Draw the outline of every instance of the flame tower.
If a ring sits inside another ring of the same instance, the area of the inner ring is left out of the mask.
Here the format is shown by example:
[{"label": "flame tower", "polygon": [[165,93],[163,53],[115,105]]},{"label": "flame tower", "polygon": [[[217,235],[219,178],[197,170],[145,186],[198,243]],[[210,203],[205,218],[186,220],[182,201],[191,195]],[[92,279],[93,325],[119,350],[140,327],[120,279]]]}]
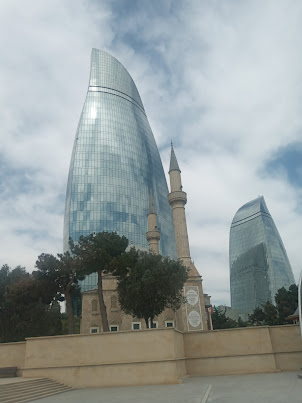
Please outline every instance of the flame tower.
[{"label": "flame tower", "polygon": [[[160,233],[159,253],[177,259],[172,212],[168,200],[168,189],[160,156],[139,93],[133,80],[125,68],[114,57],[103,51],[93,48],[91,56],[91,70],[88,91],[76,133],[69,173],[67,188],[64,227],[64,250],[68,250],[69,236],[76,242],[81,235],[87,235],[93,232],[114,231],[125,236],[138,247],[148,248],[146,234],[150,195],[152,195],[152,202],[157,213],[157,229]],[[95,286],[97,282],[95,275],[86,278],[81,285],[83,292]]]},{"label": "flame tower", "polygon": [[238,210],[233,219],[230,231],[230,243],[229,248],[230,270],[231,302],[232,308],[239,309],[241,313],[251,313],[256,307],[260,307],[268,301],[275,304],[275,295],[281,287],[289,288],[295,281],[289,260],[284,246],[276,226],[270,214],[263,197],[260,197],[247,203]]}]

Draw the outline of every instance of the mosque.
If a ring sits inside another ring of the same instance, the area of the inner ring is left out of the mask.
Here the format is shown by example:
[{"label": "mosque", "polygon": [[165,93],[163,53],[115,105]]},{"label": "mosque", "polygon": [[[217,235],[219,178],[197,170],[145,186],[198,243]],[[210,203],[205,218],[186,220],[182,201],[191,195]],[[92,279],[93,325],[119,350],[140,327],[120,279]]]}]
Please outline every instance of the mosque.
[{"label": "mosque", "polygon": [[[207,294],[203,294],[202,279],[191,259],[190,252],[186,221],[185,206],[187,199],[187,195],[182,189],[181,174],[173,147],[171,145],[171,154],[169,174],[171,191],[168,196],[168,199],[172,209],[175,232],[177,255],[189,269],[189,277],[184,286],[184,293],[188,301],[176,313],[171,309],[167,309],[154,320],[153,327],[158,328],[173,327],[182,331],[207,330],[212,328],[211,323],[210,311],[211,307],[210,302],[210,298]],[[146,328],[145,322],[141,319],[132,317],[123,313],[119,306],[117,292],[117,279],[111,275],[106,275],[103,280],[103,292],[105,304],[107,308],[109,327],[111,331],[136,330]],[[81,333],[96,333],[100,331],[102,327],[98,299],[98,292],[96,287],[82,294],[82,308]],[[159,253],[160,232],[158,229],[157,214],[153,202],[151,194],[149,198],[148,223],[148,230],[146,235],[149,245],[149,250],[155,253]]]}]

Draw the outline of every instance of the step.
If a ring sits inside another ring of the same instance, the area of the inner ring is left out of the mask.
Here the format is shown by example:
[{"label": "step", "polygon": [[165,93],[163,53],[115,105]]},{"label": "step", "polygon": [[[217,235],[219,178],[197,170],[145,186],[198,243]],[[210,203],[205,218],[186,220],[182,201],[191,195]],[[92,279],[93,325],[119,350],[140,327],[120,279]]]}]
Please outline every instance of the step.
[{"label": "step", "polygon": [[70,388],[64,385],[60,384],[56,384],[52,385],[41,385],[29,388],[23,389],[13,390],[15,389],[7,390],[2,393],[1,388],[0,391],[0,402],[1,402],[13,397],[20,397],[28,395],[33,393],[53,391],[60,389],[70,389]]},{"label": "step", "polygon": [[7,383],[9,384],[4,384],[0,386],[0,391],[9,390],[13,388],[14,390],[32,387],[36,385],[47,384],[53,384],[54,381],[51,380],[47,378],[41,378],[39,379],[31,380],[27,380],[15,382]]},{"label": "step", "polygon": [[23,403],[30,402],[46,397],[54,395],[63,393],[74,389],[70,388],[69,389],[59,390],[61,391],[57,390],[52,392],[45,393],[47,392],[41,393],[43,392],[37,393],[33,393],[32,395],[28,396],[20,397],[16,398],[12,398],[8,400],[3,401],[3,403]]},{"label": "step", "polygon": [[61,383],[55,381],[48,378],[38,378],[40,379],[27,380],[6,384],[0,387],[0,403],[22,403],[34,401],[34,400],[61,393],[68,391],[73,390],[72,388]]}]

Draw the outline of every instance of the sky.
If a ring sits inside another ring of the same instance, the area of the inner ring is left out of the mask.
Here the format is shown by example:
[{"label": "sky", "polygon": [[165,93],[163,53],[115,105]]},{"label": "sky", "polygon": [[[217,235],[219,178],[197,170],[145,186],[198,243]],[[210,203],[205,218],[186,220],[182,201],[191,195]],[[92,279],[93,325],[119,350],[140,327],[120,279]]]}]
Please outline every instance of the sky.
[{"label": "sky", "polygon": [[136,83],[161,155],[164,167],[168,172],[171,138],[182,173],[183,190],[189,195],[186,210],[192,258],[203,279],[204,292],[211,295],[213,304],[230,304],[228,247],[230,224],[237,210],[248,201],[263,195],[284,243],[297,281],[301,270],[302,198],[302,2],[290,0],[225,0],[138,0],[43,0],[2,0],[0,6],[0,113],[1,131],[0,154],[0,267],[6,263],[13,268],[19,264],[32,271],[40,253],[58,253],[62,251],[63,221],[67,177],[74,138],[88,86],[91,51],[93,47],[105,50],[117,58],[127,69]]}]

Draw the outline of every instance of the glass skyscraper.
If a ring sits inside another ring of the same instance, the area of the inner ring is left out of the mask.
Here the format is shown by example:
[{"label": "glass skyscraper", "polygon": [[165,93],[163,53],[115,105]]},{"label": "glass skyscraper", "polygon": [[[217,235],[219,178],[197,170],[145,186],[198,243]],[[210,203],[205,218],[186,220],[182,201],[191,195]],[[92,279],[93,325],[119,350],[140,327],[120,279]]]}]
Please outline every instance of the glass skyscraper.
[{"label": "glass skyscraper", "polygon": [[[176,249],[172,213],[168,200],[168,189],[160,156],[140,96],[133,80],[125,68],[114,57],[103,51],[93,48],[91,56],[91,70],[88,91],[77,130],[71,160],[67,189],[64,228],[64,250],[68,250],[69,236],[76,242],[81,235],[105,231],[110,232],[115,231],[120,235],[124,235],[138,247],[148,248],[148,243],[146,239],[149,198],[151,192],[156,213],[160,232],[160,253],[176,259]],[[95,286],[97,282],[96,276],[92,275],[87,277],[81,285],[83,292]]]},{"label": "glass skyscraper", "polygon": [[235,215],[231,225],[230,234],[229,256],[230,262],[231,305],[233,309],[239,309],[241,313],[251,313],[255,308],[260,306],[268,301],[275,304],[274,296],[281,287],[287,288],[296,282],[295,281],[288,257],[282,241],[275,224],[269,212],[263,197],[260,197],[242,206]]}]

